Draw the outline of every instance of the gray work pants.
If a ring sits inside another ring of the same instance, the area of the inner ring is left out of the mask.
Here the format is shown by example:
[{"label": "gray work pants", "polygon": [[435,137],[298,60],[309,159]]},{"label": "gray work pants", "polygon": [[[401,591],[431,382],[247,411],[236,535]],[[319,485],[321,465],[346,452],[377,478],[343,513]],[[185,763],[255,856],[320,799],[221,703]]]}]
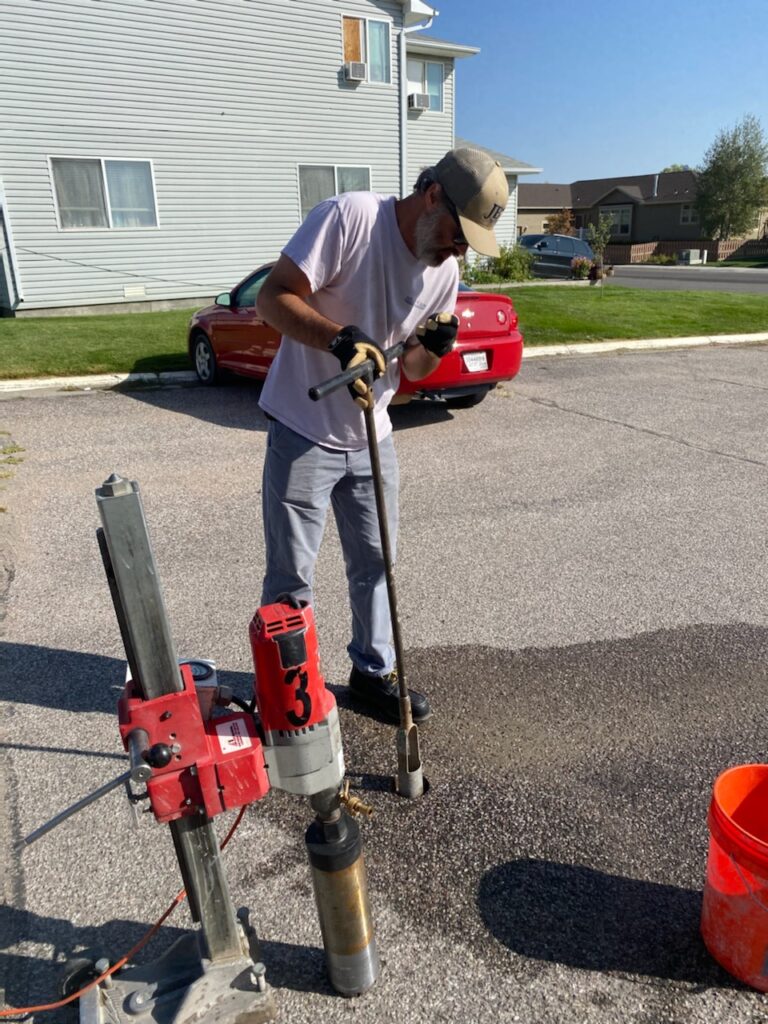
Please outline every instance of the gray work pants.
[{"label": "gray work pants", "polygon": [[[263,478],[263,510],[266,551],[266,572],[263,585],[262,604],[273,603],[279,594],[287,592],[312,603],[313,574],[329,506],[331,502],[344,555],[352,617],[352,640],[348,647],[350,658],[361,671],[377,675],[389,674],[395,663],[385,573],[368,449],[346,452],[319,446],[278,421],[270,420]],[[393,557],[395,557],[398,522],[398,469],[392,435],[380,443],[380,457]]]}]

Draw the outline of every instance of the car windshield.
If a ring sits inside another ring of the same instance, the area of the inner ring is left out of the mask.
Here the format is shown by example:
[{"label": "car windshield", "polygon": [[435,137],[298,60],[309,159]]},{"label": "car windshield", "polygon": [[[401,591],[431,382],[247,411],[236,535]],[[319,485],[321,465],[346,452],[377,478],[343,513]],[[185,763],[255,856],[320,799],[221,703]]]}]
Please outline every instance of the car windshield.
[{"label": "car windshield", "polygon": [[532,247],[545,236],[539,234],[534,234],[530,235],[524,234],[519,239],[519,245],[526,247]]}]

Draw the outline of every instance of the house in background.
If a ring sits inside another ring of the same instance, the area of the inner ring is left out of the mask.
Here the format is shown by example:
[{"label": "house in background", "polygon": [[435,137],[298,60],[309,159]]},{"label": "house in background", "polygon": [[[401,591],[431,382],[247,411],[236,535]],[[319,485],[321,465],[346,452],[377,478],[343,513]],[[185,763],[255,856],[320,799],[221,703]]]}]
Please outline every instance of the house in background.
[{"label": "house in background", "polygon": [[[575,229],[585,229],[590,224],[596,224],[602,214],[611,217],[613,226],[612,243],[636,244],[669,241],[691,241],[703,239],[696,206],[696,173],[688,170],[626,177],[581,180],[568,184],[529,183],[520,186],[518,202],[518,234],[547,232],[550,217],[566,208],[573,212]],[[768,232],[768,211],[762,210],[754,228],[746,238],[759,238]]]},{"label": "house in background", "polygon": [[567,184],[550,184],[527,183],[519,185],[516,236],[528,233],[544,233],[548,230],[550,218],[564,209],[572,210],[571,186]]},{"label": "house in background", "polygon": [[0,85],[5,100],[0,136],[0,306],[7,312],[94,312],[201,304],[277,254],[308,211],[317,201],[342,190],[371,189],[391,196],[409,193],[421,167],[435,162],[454,144],[456,62],[478,54],[478,49],[424,35],[437,13],[422,0],[197,0],[186,6],[172,0],[69,0],[64,9],[58,0],[0,0],[4,42],[0,55]]},{"label": "house in background", "polygon": [[601,216],[610,216],[613,225],[612,242],[633,244],[666,240],[673,241],[697,240],[702,236],[695,204],[696,194],[695,172],[689,171],[673,172],[612,178],[582,180],[562,185],[532,183],[521,186],[519,199],[520,222],[529,231],[545,232],[549,216],[565,208],[573,210],[576,230],[597,223]]}]

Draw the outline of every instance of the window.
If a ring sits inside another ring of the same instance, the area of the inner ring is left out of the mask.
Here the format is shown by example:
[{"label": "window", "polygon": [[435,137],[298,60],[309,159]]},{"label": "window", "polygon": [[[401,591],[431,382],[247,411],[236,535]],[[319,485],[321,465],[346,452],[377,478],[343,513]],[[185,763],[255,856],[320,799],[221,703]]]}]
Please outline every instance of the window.
[{"label": "window", "polygon": [[272,267],[267,267],[262,269],[252,276],[241,285],[234,297],[234,302],[237,307],[252,307],[256,305],[257,298],[263,284]]},{"label": "window", "polygon": [[681,209],[680,224],[699,224],[699,217],[698,212],[693,204],[682,204]]},{"label": "window", "polygon": [[157,228],[156,202],[150,161],[89,158],[51,158],[51,166],[61,228],[70,230],[99,228],[108,229]]},{"label": "window", "polygon": [[312,208],[323,200],[344,192],[370,190],[370,169],[366,167],[305,165],[299,165],[299,176],[301,215],[302,221]]},{"label": "window", "polygon": [[625,206],[600,207],[600,216],[610,216],[612,224],[612,236],[629,236],[631,232],[632,206],[628,205]]},{"label": "window", "polygon": [[369,82],[389,84],[391,80],[391,63],[390,24],[386,21],[348,17],[342,18],[343,26],[343,46],[344,62],[361,62],[367,65],[367,77]]},{"label": "window", "polygon": [[422,93],[429,95],[429,110],[443,112],[443,90],[444,68],[443,63],[411,59],[407,60],[408,93]]}]

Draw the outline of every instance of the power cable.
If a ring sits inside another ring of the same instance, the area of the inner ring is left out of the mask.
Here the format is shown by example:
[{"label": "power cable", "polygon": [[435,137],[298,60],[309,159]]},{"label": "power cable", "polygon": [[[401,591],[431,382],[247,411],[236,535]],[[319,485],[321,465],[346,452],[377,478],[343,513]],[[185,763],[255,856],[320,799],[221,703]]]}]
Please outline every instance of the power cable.
[{"label": "power cable", "polygon": [[[38,1013],[58,1009],[75,1001],[126,965],[154,936],[176,907],[181,904],[187,895],[186,889],[182,888],[165,911],[137,943],[129,951],[107,970],[76,992],[71,995],[56,1002],[19,1008],[10,1008],[0,1011],[0,1018],[6,1018],[34,1013]],[[220,850],[223,851],[239,826],[247,805],[241,807],[236,819],[220,846]]]}]

